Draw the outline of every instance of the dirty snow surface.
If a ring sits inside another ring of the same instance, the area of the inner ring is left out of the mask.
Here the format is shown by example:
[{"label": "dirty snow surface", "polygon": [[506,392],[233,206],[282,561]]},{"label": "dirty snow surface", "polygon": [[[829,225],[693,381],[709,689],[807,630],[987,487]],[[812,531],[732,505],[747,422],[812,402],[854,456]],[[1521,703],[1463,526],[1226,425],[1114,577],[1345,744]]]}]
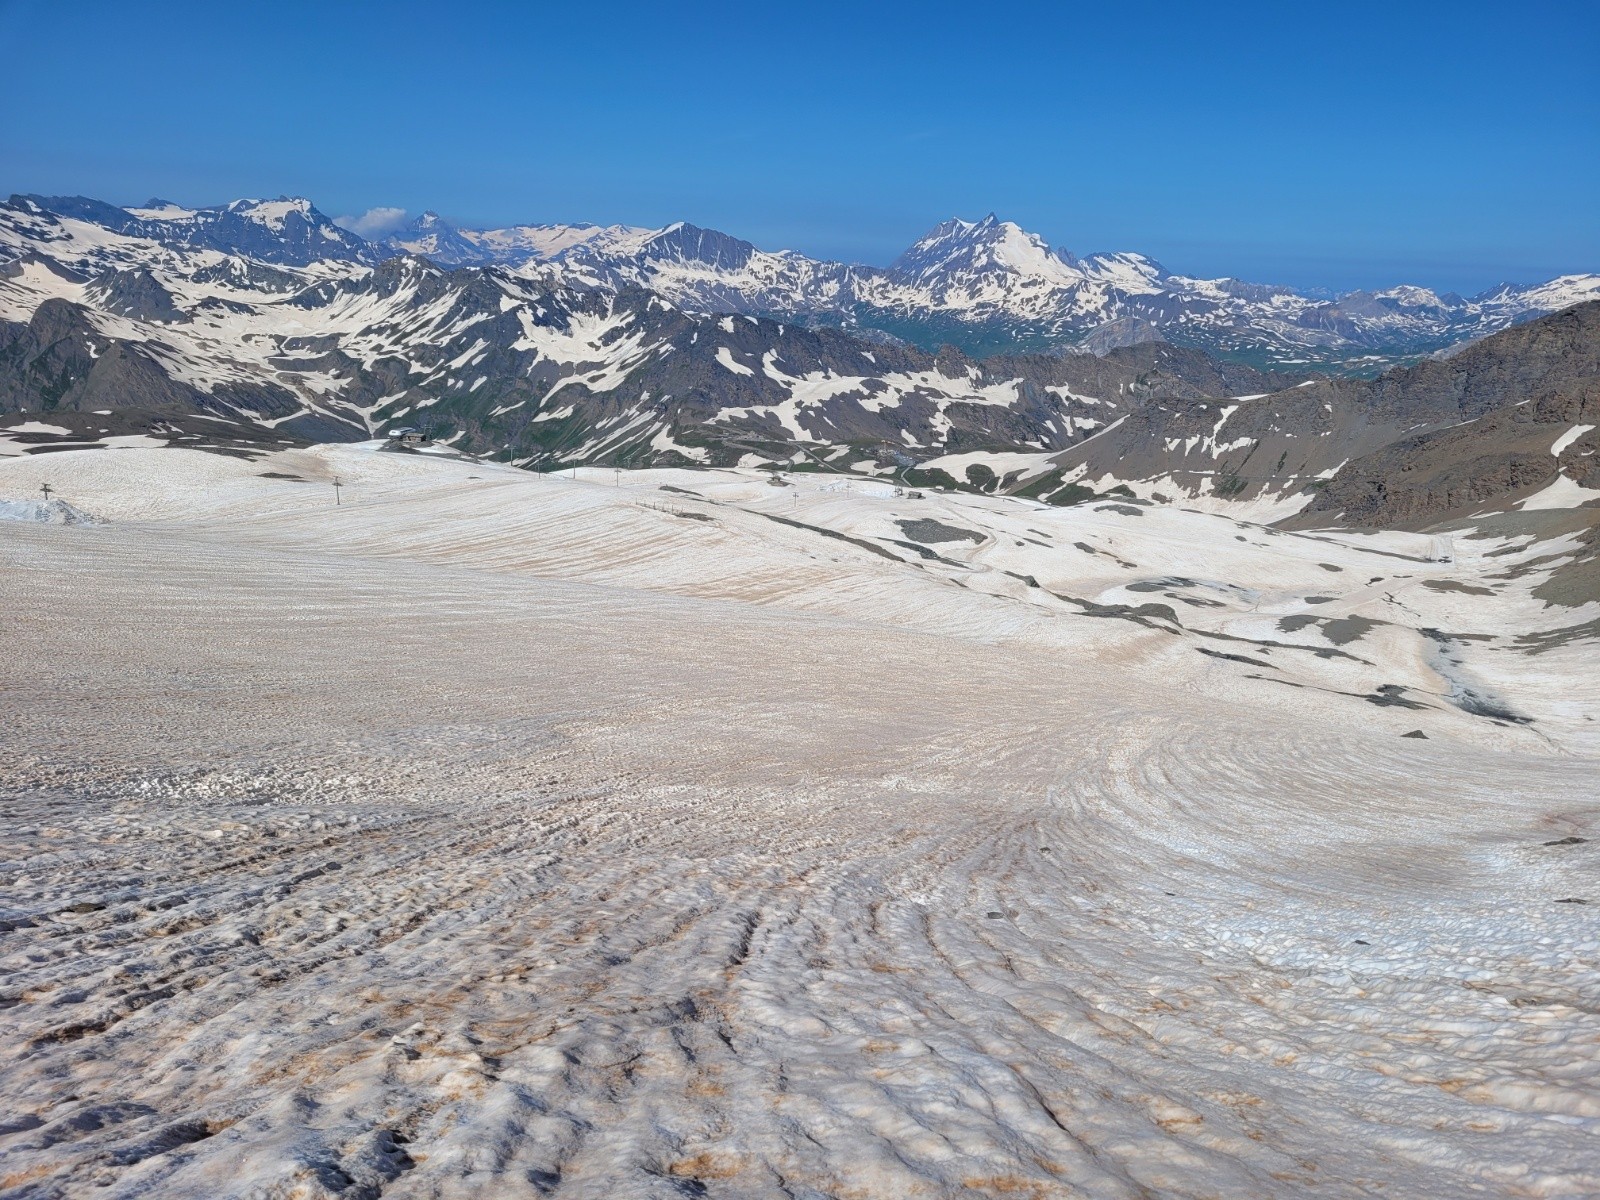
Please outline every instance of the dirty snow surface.
[{"label": "dirty snow surface", "polygon": [[0,499],[27,500],[46,482],[94,524],[0,523],[4,632],[0,926],[0,1190],[6,1197],[1005,1197],[1592,1196],[1600,1193],[1600,908],[1595,643],[1554,630],[1595,620],[1600,603],[1556,609],[1531,594],[1573,539],[1280,532],[1213,514],[1126,503],[1055,509],[1013,499],[896,496],[883,482],[723,471],[585,472],[557,478],[452,460],[323,446],[250,460],[171,449],[80,450],[0,462]]}]

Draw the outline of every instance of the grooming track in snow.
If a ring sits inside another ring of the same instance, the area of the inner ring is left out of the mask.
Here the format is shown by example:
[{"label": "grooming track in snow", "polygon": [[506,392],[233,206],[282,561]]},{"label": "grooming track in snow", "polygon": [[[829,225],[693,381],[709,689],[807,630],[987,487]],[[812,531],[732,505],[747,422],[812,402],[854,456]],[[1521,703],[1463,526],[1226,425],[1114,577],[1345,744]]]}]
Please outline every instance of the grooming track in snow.
[{"label": "grooming track in snow", "polygon": [[[758,473],[667,471],[540,478],[492,465],[321,446],[250,461],[181,450],[78,451],[0,462],[0,499],[35,497],[43,477],[97,525],[0,522],[0,588],[7,614],[4,716],[0,1190],[6,1197],[839,1197],[1582,1196],[1600,1193],[1596,907],[1597,748],[1591,642],[1528,655],[1491,640],[1538,627],[1537,576],[1485,586],[1489,573],[1553,551],[1455,537],[1449,563],[1424,535],[1284,534],[1217,515],[1123,504],[1061,509],[975,496],[902,497],[880,482],[808,478],[777,488]],[[1452,706],[1422,627],[1472,634],[1451,653],[1531,722],[1497,722]]]}]

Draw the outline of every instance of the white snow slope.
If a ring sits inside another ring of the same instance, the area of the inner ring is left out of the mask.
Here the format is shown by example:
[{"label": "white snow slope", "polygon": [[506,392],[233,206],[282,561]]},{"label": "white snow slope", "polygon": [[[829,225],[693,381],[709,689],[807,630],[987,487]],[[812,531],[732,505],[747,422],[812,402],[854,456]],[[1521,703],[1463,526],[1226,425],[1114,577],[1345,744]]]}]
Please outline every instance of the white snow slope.
[{"label": "white snow slope", "polygon": [[[1530,594],[1572,540],[1290,533],[1183,509],[898,494],[880,481],[801,478],[787,488],[742,471],[584,472],[557,478],[449,459],[323,446],[249,461],[184,450],[83,450],[0,460],[0,500],[35,498],[44,478],[97,525],[0,522],[4,671],[0,1190],[6,1197],[1290,1197],[1591,1196],[1600,1192],[1596,909],[1600,780],[1593,642],[1570,641],[1530,654],[1515,637],[1594,619],[1600,604],[1556,611]],[[1468,689],[1507,710],[1486,718],[1451,702]]]}]

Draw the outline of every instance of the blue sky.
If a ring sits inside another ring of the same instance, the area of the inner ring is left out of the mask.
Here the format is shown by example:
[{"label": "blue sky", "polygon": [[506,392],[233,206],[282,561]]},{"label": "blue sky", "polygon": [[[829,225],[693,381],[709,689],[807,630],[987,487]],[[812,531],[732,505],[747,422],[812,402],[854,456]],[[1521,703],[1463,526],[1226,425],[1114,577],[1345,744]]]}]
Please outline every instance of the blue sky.
[{"label": "blue sky", "polygon": [[821,256],[882,263],[941,218],[995,212],[1075,251],[1138,249],[1183,272],[1341,289],[1407,281],[1462,290],[1600,268],[1600,3],[1206,3],[766,4],[196,3],[0,0],[0,190],[212,203],[245,195],[305,194],[334,216],[381,207],[438,211],[464,224],[583,220],[653,225],[680,219]]}]

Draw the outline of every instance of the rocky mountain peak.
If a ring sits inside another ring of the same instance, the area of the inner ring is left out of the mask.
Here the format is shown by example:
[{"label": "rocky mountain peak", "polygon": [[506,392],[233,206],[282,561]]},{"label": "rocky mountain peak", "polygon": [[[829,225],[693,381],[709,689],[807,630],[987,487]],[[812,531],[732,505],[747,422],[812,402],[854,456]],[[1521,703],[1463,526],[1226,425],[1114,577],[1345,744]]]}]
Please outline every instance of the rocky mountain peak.
[{"label": "rocky mountain peak", "polygon": [[678,222],[668,226],[646,240],[636,253],[641,257],[650,259],[695,262],[726,270],[741,270],[757,251],[753,244],[717,231],[704,229],[684,222]]},{"label": "rocky mountain peak", "polygon": [[1037,275],[1056,280],[1071,269],[1068,263],[1050,249],[1045,239],[991,213],[975,223],[953,218],[941,223],[917,241],[889,267],[892,272],[925,279],[941,276],[982,274]]}]

